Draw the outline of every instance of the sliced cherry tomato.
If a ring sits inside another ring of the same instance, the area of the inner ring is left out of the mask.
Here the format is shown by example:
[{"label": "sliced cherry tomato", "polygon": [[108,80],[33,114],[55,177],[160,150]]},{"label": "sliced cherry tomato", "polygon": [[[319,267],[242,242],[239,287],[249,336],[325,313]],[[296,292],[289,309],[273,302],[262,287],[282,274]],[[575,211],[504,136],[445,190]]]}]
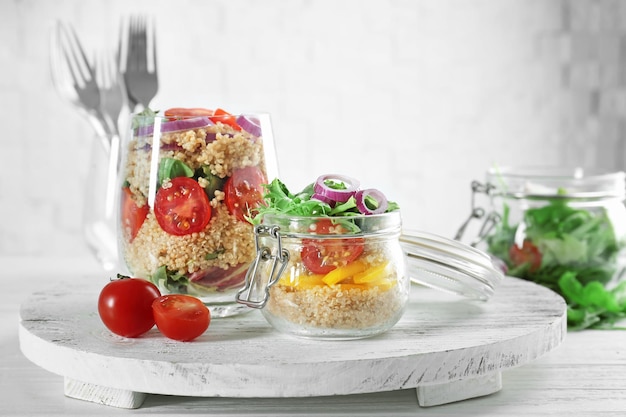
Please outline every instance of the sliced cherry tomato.
[{"label": "sliced cherry tomato", "polygon": [[197,298],[183,294],[172,294],[162,296],[154,300],[152,304],[152,308],[156,324],[161,333],[171,339],[182,341],[190,341],[198,337],[206,331],[210,323],[210,313],[207,307]]},{"label": "sliced cherry tomato", "polygon": [[170,108],[164,112],[165,117],[166,117],[170,120],[176,120],[183,119],[200,116],[213,116],[214,113],[213,110],[202,108]]},{"label": "sliced cherry tomato", "polygon": [[149,211],[147,203],[140,207],[137,204],[129,187],[125,187],[122,189],[121,202],[122,217],[121,219],[123,232],[125,239],[129,242],[133,241],[146,218]]},{"label": "sliced cherry tomato", "polygon": [[209,200],[204,190],[195,179],[185,177],[177,177],[172,179],[170,183],[158,190],[155,199],[154,210],[156,219],[162,229],[169,234],[180,236],[202,231],[209,222],[212,214]]},{"label": "sliced cherry tomato", "polygon": [[542,260],[542,256],[539,250],[531,241],[526,239],[521,248],[516,243],[509,249],[509,256],[512,262],[515,266],[519,266],[523,264],[529,264],[529,272],[536,272],[540,268]]},{"label": "sliced cherry tomato", "polygon": [[259,206],[264,204],[263,194],[264,190],[263,185],[268,183],[262,171],[257,166],[250,166],[241,169],[235,170],[232,175],[226,182],[224,187],[225,199],[225,203],[230,213],[235,216],[241,221],[247,222],[246,216],[252,217],[256,214],[256,210]]},{"label": "sliced cherry tomato", "polygon": [[213,116],[209,118],[215,123],[220,122],[224,124],[228,125],[232,127],[238,131],[242,128],[236,123],[236,117],[232,115],[224,110],[219,108],[214,111]]},{"label": "sliced cherry tomato", "polygon": [[[313,273],[318,274],[326,274],[334,270],[338,267],[348,265],[359,257],[363,251],[364,238],[348,238],[344,239],[303,239],[302,242],[301,256],[303,264]],[[322,235],[339,234],[346,234],[346,229],[340,225],[333,223],[331,219],[322,219],[316,223],[314,233]]]},{"label": "sliced cherry tomato", "polygon": [[150,282],[139,278],[122,277],[121,279],[112,281],[102,288],[98,301],[98,312],[103,323],[110,331],[118,335],[131,338],[138,337],[152,328],[155,324],[152,307],[153,301],[162,295],[156,286]]}]

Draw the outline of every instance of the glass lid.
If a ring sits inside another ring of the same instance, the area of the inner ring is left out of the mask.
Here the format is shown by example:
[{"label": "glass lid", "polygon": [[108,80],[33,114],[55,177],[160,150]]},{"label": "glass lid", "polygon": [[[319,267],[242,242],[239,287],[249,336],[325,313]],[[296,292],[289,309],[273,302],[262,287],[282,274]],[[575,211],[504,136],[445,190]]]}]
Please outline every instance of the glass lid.
[{"label": "glass lid", "polygon": [[425,286],[460,295],[468,298],[486,301],[492,296],[498,283],[503,279],[504,275],[489,255],[475,248],[458,241],[448,239],[431,233],[405,230],[399,238],[407,260],[408,272],[412,281]]}]

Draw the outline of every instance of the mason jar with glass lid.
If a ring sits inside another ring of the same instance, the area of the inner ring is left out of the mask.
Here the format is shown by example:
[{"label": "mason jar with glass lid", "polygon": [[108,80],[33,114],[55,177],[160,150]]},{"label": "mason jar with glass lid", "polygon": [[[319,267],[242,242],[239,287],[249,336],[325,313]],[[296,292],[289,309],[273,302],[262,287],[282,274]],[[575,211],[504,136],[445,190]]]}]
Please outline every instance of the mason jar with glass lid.
[{"label": "mason jar with glass lid", "polygon": [[[262,313],[268,322],[279,331],[297,336],[328,339],[350,339],[366,337],[381,333],[392,327],[402,316],[409,296],[410,280],[406,273],[403,253],[398,241],[401,229],[401,220],[399,211],[374,215],[339,218],[323,217],[307,217],[273,214],[266,214],[255,230],[257,238],[257,257],[247,280],[248,286],[239,293],[239,301],[251,307],[262,308]],[[330,257],[336,260],[331,263],[325,260]]]},{"label": "mason jar with glass lid", "polygon": [[403,231],[400,208],[377,189],[360,189],[360,181],[345,175],[326,173],[297,193],[292,193],[278,177],[266,186],[265,204],[253,219],[256,255],[246,274],[244,286],[237,292],[236,301],[249,307],[261,309],[268,323],[282,333],[308,338],[344,340],[362,338],[381,334],[392,328],[402,317],[409,299],[412,282],[481,300],[487,300],[502,277],[487,255],[466,245],[426,233]]},{"label": "mason jar with glass lid", "polygon": [[[238,302],[261,310],[267,321],[280,332],[306,338],[346,340],[374,336],[390,330],[401,318],[409,301],[411,282],[476,300],[488,301],[503,276],[486,254],[467,245],[426,232],[402,230],[400,211],[379,214],[351,216],[342,218],[322,217],[305,217],[271,214],[264,215],[261,224],[255,226],[257,256],[246,277],[246,284],[238,293]],[[316,254],[322,247],[325,254],[336,253],[342,261],[339,266],[329,271],[323,271],[324,265]]]},{"label": "mason jar with glass lid", "polygon": [[[481,247],[504,263],[508,275],[523,278],[546,286],[565,296],[568,303],[581,304],[587,301],[574,300],[574,292],[582,292],[585,286],[593,282],[591,289],[599,294],[598,284],[607,289],[614,288],[623,276],[625,267],[626,223],[626,209],[624,205],[626,185],[624,172],[586,171],[580,168],[554,168],[494,168],[487,171],[486,183],[472,182],[472,214],[456,235],[460,240],[470,219],[481,219],[482,225],[472,245]],[[477,193],[489,196],[490,206],[486,209],[475,202]]]}]

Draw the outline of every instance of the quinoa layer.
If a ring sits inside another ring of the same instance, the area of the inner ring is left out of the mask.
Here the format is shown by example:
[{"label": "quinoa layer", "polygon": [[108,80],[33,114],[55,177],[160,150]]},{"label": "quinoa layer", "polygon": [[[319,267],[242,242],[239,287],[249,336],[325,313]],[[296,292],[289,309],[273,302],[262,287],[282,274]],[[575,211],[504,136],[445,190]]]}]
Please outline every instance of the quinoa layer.
[{"label": "quinoa layer", "polygon": [[384,324],[398,316],[404,307],[405,296],[399,292],[398,286],[387,290],[381,290],[375,286],[368,289],[352,289],[342,290],[332,286],[317,286],[312,288],[295,290],[285,286],[277,285],[271,288],[270,297],[267,308],[270,313],[299,326],[318,328],[341,329],[358,329],[374,327]]},{"label": "quinoa layer", "polygon": [[[368,264],[369,269],[386,262],[391,262],[386,277],[391,286],[351,286],[348,278],[348,285],[307,285],[307,277],[310,273],[304,265],[300,253],[301,246],[293,241],[285,241],[283,246],[290,251],[289,263],[283,276],[284,280],[271,287],[269,300],[265,308],[268,313],[280,318],[285,322],[300,328],[321,329],[366,329],[382,326],[397,319],[404,309],[408,293],[401,280],[405,279],[393,264],[397,256],[388,250],[384,242],[366,242],[359,260]],[[301,279],[304,285],[297,284]],[[267,271],[264,276],[270,276]]]},{"label": "quinoa layer", "polygon": [[[144,222],[132,242],[123,241],[124,258],[129,269],[136,276],[149,277],[160,267],[165,266],[171,271],[188,275],[214,267],[226,269],[254,260],[255,252],[252,226],[230,214],[224,202],[224,192],[218,189],[213,196],[209,196],[212,212],[211,220],[201,232],[180,236],[171,235],[161,229],[151,207]],[[233,171],[250,166],[258,166],[266,176],[262,139],[253,136],[244,131],[235,131],[228,125],[218,124],[198,129],[162,134],[159,145],[159,158],[176,158],[194,170],[208,166],[212,174],[223,179],[232,175]],[[124,179],[128,185],[138,206],[148,205],[153,136],[134,137],[129,144],[124,173]]]}]

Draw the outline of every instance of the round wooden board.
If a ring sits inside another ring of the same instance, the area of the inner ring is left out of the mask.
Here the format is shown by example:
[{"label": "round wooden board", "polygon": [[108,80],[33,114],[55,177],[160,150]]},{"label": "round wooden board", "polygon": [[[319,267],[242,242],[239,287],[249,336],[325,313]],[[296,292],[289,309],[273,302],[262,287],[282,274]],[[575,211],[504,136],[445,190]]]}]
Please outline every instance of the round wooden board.
[{"label": "round wooden board", "polygon": [[207,332],[195,341],[185,343],[168,340],[154,328],[141,338],[129,339],[113,335],[102,325],[97,312],[97,296],[103,283],[98,280],[83,282],[69,281],[34,294],[21,306],[20,345],[25,356],[39,366],[69,380],[137,393],[214,397],[292,397],[338,395],[426,387],[488,377],[508,368],[519,366],[533,360],[558,346],[566,335],[566,307],[562,298],[546,288],[508,276],[497,289],[492,299],[486,303],[465,300],[456,296],[413,285],[410,303],[401,321],[386,334],[372,338],[347,341],[325,341],[294,338],[274,331],[257,310],[237,317],[213,320]]}]

